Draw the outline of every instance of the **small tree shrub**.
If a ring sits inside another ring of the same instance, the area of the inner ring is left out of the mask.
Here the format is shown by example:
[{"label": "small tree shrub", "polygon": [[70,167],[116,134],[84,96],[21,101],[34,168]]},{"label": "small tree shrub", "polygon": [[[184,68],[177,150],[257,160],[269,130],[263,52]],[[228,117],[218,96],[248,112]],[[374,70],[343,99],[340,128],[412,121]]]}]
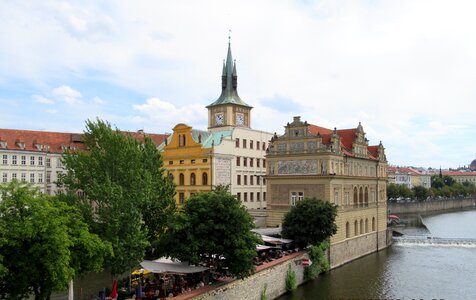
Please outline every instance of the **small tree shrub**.
[{"label": "small tree shrub", "polygon": [[329,242],[323,242],[318,245],[314,245],[310,247],[309,255],[311,262],[312,260],[312,265],[304,268],[304,280],[306,281],[315,279],[320,274],[329,271],[330,265],[327,259],[326,255],[326,251],[329,247]]},{"label": "small tree shrub", "polygon": [[295,291],[297,287],[297,283],[296,274],[294,270],[293,271],[290,264],[286,275],[286,290],[289,292]]}]

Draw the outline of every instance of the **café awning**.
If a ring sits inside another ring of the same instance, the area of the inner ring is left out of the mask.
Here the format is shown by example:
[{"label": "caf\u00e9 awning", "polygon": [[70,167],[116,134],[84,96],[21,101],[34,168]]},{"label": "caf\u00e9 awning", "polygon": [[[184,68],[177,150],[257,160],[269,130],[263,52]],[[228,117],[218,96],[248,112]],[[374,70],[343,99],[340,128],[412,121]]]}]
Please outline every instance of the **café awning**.
[{"label": "caf\u00e9 awning", "polygon": [[187,262],[182,262],[178,260],[173,260],[169,258],[160,258],[153,261],[148,260],[144,260],[144,261],[140,263],[143,268],[150,271],[154,273],[177,273],[181,274],[186,273],[196,273],[201,272],[210,269],[206,267],[189,265]]}]

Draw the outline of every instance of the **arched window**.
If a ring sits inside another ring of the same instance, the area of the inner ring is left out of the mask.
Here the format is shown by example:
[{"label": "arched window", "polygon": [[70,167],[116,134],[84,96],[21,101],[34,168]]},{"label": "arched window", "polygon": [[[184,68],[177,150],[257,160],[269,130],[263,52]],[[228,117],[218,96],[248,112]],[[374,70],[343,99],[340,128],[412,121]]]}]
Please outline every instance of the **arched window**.
[{"label": "arched window", "polygon": [[184,174],[182,173],[180,173],[179,178],[179,185],[184,185]]},{"label": "arched window", "polygon": [[191,173],[190,178],[190,184],[192,185],[196,185],[196,178],[195,173]]},{"label": "arched window", "polygon": [[354,235],[357,236],[358,234],[358,222],[359,221],[355,220],[354,225]]},{"label": "arched window", "polygon": [[202,185],[208,185],[208,177],[207,173],[202,173]]},{"label": "arched window", "polygon": [[368,227],[368,220],[366,217],[365,222],[365,233],[368,233],[369,228]]},{"label": "arched window", "polygon": [[349,222],[346,222],[346,238],[349,238],[350,236],[350,226]]},{"label": "arched window", "polygon": [[186,146],[186,139],[185,135],[179,135],[179,146],[182,147]]},{"label": "arched window", "polygon": [[354,207],[358,207],[358,194],[357,187],[354,187],[354,195],[353,199]]},{"label": "arched window", "polygon": [[365,195],[364,200],[365,198],[364,203],[365,201],[365,206],[368,207],[369,201],[369,196],[368,187],[365,187]]},{"label": "arched window", "polygon": [[359,187],[358,189],[359,195],[359,207],[363,207],[364,203],[364,196],[363,187]]},{"label": "arched window", "polygon": [[373,217],[372,220],[372,231],[373,231],[377,230],[375,228],[375,217]]},{"label": "arched window", "polygon": [[364,232],[364,224],[362,218],[360,221],[360,234],[363,234]]}]

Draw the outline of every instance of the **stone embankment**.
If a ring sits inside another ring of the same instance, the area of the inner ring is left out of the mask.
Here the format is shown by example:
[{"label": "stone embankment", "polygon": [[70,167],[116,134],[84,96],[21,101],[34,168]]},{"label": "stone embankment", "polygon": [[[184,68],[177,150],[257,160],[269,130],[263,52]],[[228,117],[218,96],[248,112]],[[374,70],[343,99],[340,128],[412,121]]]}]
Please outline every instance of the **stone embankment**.
[{"label": "stone embankment", "polygon": [[454,210],[465,209],[475,207],[476,202],[476,198],[471,198],[447,199],[440,200],[436,200],[420,202],[398,203],[388,203],[388,210],[389,214],[422,214],[441,211],[449,211]]}]

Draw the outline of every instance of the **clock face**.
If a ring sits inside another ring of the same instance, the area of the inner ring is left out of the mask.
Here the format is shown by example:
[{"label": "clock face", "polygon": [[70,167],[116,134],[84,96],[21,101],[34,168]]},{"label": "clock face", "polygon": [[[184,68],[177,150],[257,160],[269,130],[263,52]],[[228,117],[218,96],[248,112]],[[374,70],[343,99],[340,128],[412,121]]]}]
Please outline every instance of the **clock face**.
[{"label": "clock face", "polygon": [[236,114],[236,125],[241,126],[245,125],[244,124],[244,115],[242,114]]},{"label": "clock face", "polygon": [[215,125],[223,125],[224,123],[224,115],[221,113],[217,113],[219,114],[215,114]]}]

